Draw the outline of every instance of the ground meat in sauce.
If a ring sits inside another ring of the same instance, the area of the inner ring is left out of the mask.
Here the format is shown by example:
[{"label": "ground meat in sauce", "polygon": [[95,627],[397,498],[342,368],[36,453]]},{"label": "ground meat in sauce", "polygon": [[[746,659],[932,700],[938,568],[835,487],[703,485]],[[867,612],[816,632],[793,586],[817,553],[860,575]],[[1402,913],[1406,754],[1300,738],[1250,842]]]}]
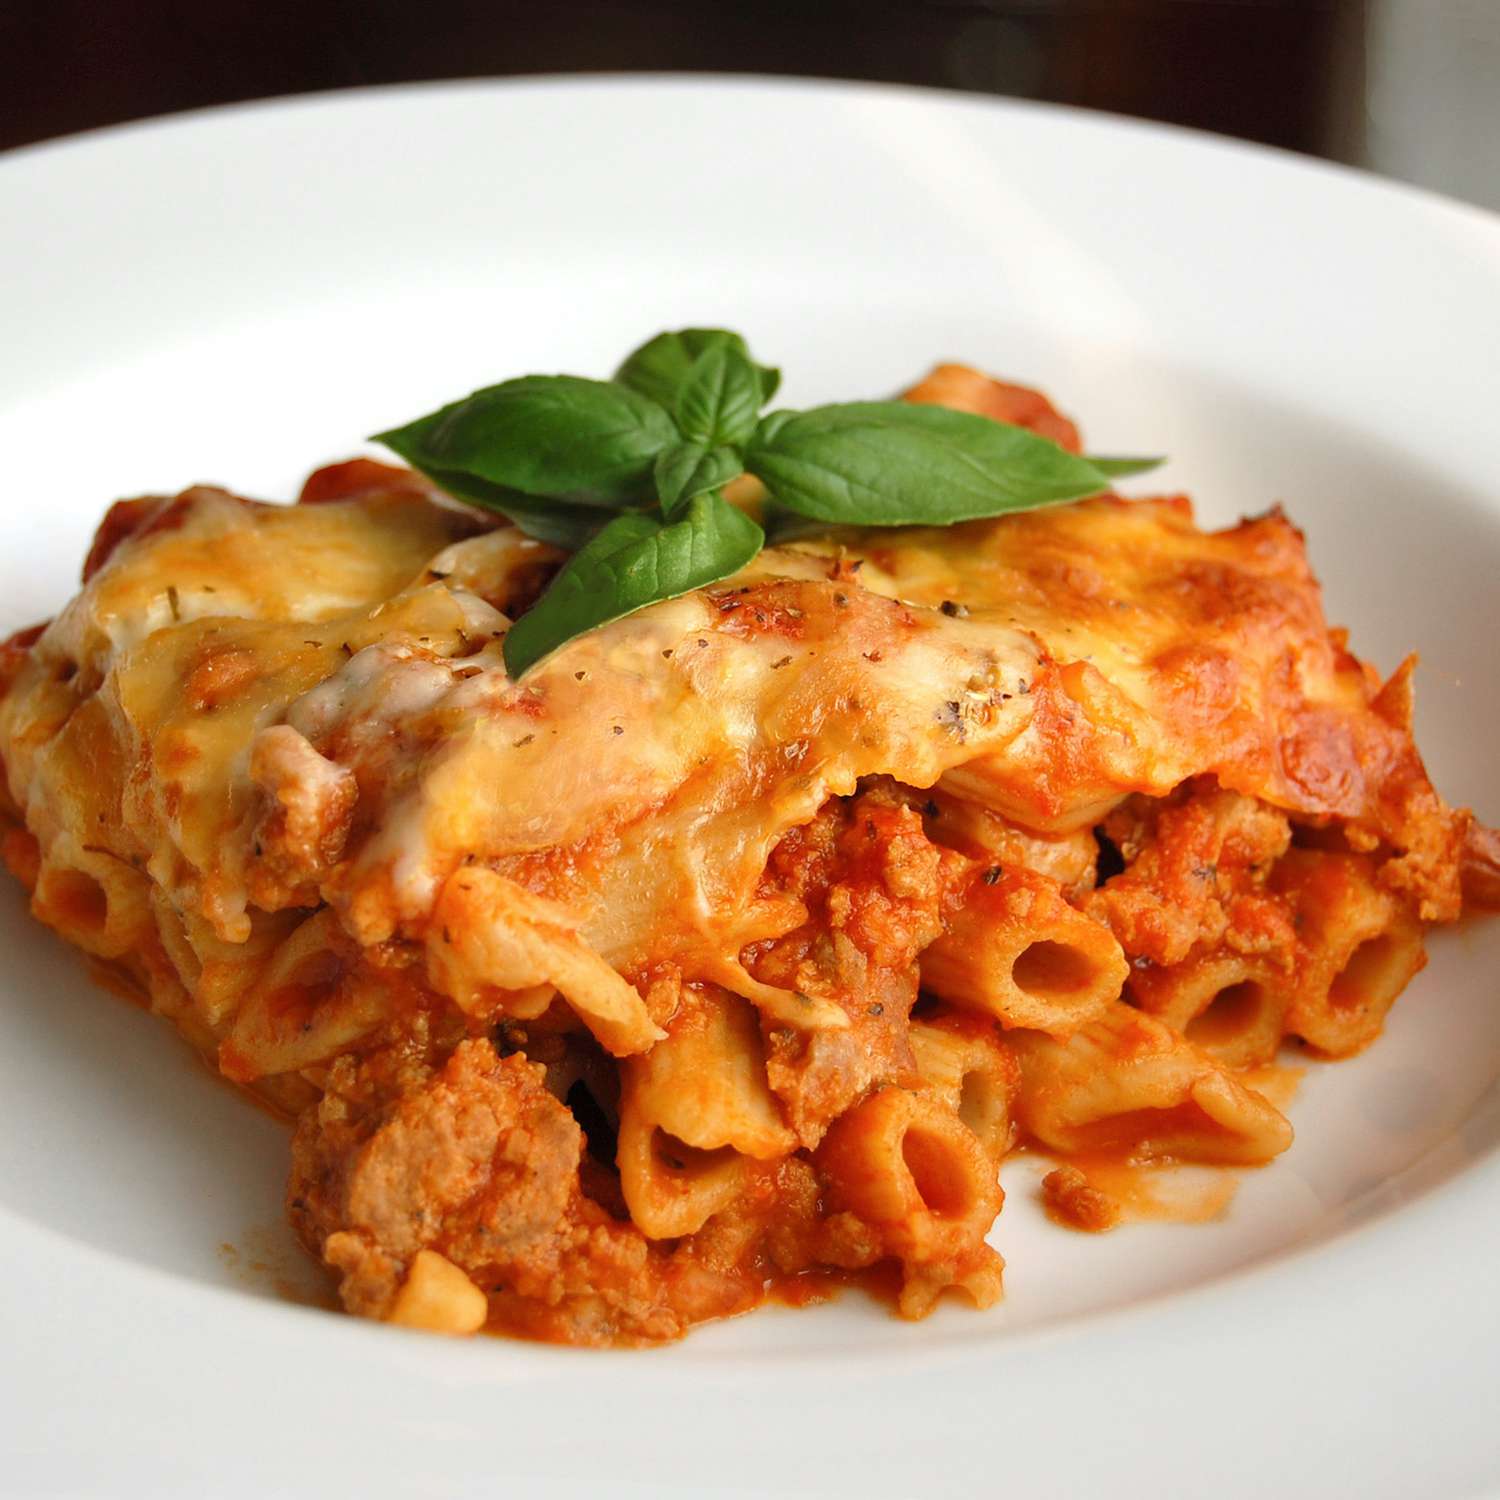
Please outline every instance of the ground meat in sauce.
[{"label": "ground meat in sauce", "polygon": [[825,1231],[816,1212],[820,1186],[806,1162],[776,1163],[752,1180],[742,1202],[686,1241],[653,1243],[582,1190],[583,1136],[571,1113],[546,1087],[544,1067],[517,1052],[502,1058],[487,1040],[464,1041],[440,1067],[399,1046],[358,1061],[344,1056],[331,1068],[324,1100],[304,1113],[296,1130],[288,1203],[294,1227],[340,1273],[342,1298],[349,1310],[378,1318],[386,1313],[416,1252],[434,1248],[460,1268],[490,1297],[492,1325],[532,1337],[586,1344],[653,1342],[680,1337],[692,1323],[746,1309],[762,1299],[766,1277],[781,1266],[797,1272],[833,1253],[866,1265],[879,1253],[869,1234],[863,1257],[851,1248],[848,1225]]},{"label": "ground meat in sauce", "polygon": [[767,1079],[785,1107],[789,1122],[805,1147],[815,1146],[831,1121],[877,1084],[915,1080],[915,1064],[906,1038],[909,1013],[918,994],[917,956],[941,931],[940,911],[945,871],[955,858],[926,839],[919,813],[878,787],[851,800],[830,802],[810,824],[787,833],[769,858],[764,891],[791,894],[807,906],[809,920],[786,936],[746,949],[745,966],[760,981],[832,1000],[850,1017],[848,1029],[799,1033],[766,1022]]}]

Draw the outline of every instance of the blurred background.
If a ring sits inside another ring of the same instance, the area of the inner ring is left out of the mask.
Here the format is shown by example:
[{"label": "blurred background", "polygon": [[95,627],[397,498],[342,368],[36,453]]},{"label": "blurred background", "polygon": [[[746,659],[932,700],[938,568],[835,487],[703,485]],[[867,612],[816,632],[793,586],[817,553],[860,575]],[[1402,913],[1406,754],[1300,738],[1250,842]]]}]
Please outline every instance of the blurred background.
[{"label": "blurred background", "polygon": [[1500,209],[1500,0],[0,0],[0,149],[136,118],[237,100],[408,80],[603,71],[722,71],[870,79],[1061,102],[1186,125],[1364,166]]}]

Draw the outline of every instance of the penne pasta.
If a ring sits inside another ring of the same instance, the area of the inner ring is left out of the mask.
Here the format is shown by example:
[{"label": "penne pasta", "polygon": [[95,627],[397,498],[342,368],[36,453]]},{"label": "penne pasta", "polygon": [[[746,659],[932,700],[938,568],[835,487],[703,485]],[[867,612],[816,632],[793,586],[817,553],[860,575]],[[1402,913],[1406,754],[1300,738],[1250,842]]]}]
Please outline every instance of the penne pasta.
[{"label": "penne pasta", "polygon": [[681,1005],[664,1039],[643,1057],[629,1060],[623,1069],[618,1156],[622,1190],[633,1220],[653,1239],[691,1234],[734,1200],[744,1186],[747,1160],[771,1160],[789,1154],[798,1142],[785,1124],[767,1083],[765,1061],[753,1008],[744,1000],[713,985],[685,988]]},{"label": "penne pasta", "polygon": [[329,1060],[364,1039],[399,1005],[400,971],[384,973],[359,959],[329,908],[303,921],[271,956],[257,982],[249,989],[219,1050],[219,1065],[226,1075],[239,1082],[250,1082],[265,1076],[299,1071]]},{"label": "penne pasta", "polygon": [[1238,1069],[1266,1064],[1274,1057],[1283,1037],[1293,987],[1288,973],[1264,959],[1227,952],[1217,952],[1170,966],[1148,966],[1131,971],[1127,997],[1139,1008],[1179,1032],[1227,1068]]},{"label": "penne pasta", "polygon": [[629,1081],[623,1085],[616,1162],[619,1171],[621,1192],[633,1223],[651,1240],[670,1239],[695,1233],[717,1214],[734,1204],[746,1188],[749,1160],[727,1145],[711,1151],[693,1147],[663,1130],[638,1109]]},{"label": "penne pasta", "polygon": [[1391,1005],[1426,961],[1420,925],[1392,892],[1380,885],[1370,856],[1292,849],[1277,865],[1272,884],[1296,909],[1302,958],[1297,987],[1287,1017],[1287,1029],[1331,1056],[1347,1056],[1364,1048],[1380,1034]]},{"label": "penne pasta", "polygon": [[127,862],[106,851],[84,848],[68,835],[56,839],[40,862],[32,894],[32,913],[75,945],[100,958],[115,959],[136,949],[152,926],[149,880]]},{"label": "penne pasta", "polygon": [[981,1306],[999,1295],[1000,1260],[983,1240],[1003,1200],[992,1157],[954,1111],[932,1094],[889,1088],[878,1091],[834,1123],[814,1159],[828,1181],[834,1204],[848,1209],[877,1232],[884,1252],[901,1260],[905,1279],[901,1310],[910,1317],[925,1312],[944,1285],[963,1285]]},{"label": "penne pasta", "polygon": [[502,876],[481,868],[463,868],[448,879],[438,898],[426,942],[427,969],[434,987],[472,1015],[505,1015],[507,992],[522,991],[529,996],[541,985],[555,986],[607,1049],[618,1056],[643,1051],[661,1038],[639,993],[581,939],[566,913]]},{"label": "penne pasta", "polygon": [[1045,836],[1022,829],[984,805],[936,787],[920,800],[929,837],[936,843],[960,850],[987,867],[1019,867],[1055,881],[1069,900],[1079,899],[1094,888],[1098,849],[1091,827]]},{"label": "penne pasta", "polygon": [[1119,996],[1128,968],[1119,945],[1106,927],[1079,912],[1066,901],[1055,882],[1024,869],[992,869],[974,880],[959,906],[947,914],[944,933],[921,955],[922,986],[953,1005],[987,1012],[1007,1027],[1026,1027],[1065,1037],[1102,1013]]},{"label": "penne pasta", "polygon": [[948,1014],[911,1021],[910,1039],[918,1070],[924,1082],[976,1137],[998,1163],[1014,1144],[1013,1101],[1020,1075],[1014,1056],[997,1033],[994,1023],[976,1015]]},{"label": "penne pasta", "polygon": [[1258,1164],[1270,1160],[1291,1145],[1292,1127],[1270,1103],[1238,1081],[1212,1058],[1163,1023],[1120,1003],[1064,1043],[1033,1032],[1014,1032],[1008,1039],[1021,1065],[1015,1112],[1021,1128],[1045,1147],[1064,1153],[1113,1152],[1132,1158]]}]

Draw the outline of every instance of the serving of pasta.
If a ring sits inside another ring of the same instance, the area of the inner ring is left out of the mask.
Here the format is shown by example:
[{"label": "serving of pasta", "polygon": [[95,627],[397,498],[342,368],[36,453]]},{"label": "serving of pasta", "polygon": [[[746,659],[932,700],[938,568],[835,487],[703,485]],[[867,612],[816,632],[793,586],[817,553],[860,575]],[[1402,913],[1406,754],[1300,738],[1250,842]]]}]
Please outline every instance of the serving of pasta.
[{"label": "serving of pasta", "polygon": [[[769,545],[736,573],[577,634],[520,675],[506,669],[504,640],[560,568],[560,547],[453,498],[413,470],[359,459],[314,473],[295,506],[260,504],[211,488],[115,504],[88,552],[82,590],[56,617],[0,646],[0,818],[4,856],[41,921],[125,978],[228,1078],[295,1119],[287,1213],[352,1313],[449,1333],[493,1330],[588,1346],[666,1341],[812,1277],[890,1276],[902,1316],[921,1317],[951,1288],[984,1309],[1002,1295],[1000,1166],[1019,1145],[1085,1164],[1047,1179],[1057,1212],[1091,1228],[1110,1221],[1086,1175],[1093,1158],[1262,1165],[1289,1148],[1292,1128],[1253,1081],[1286,1043],[1342,1058],[1366,1048],[1424,959],[1424,929],[1500,896],[1500,841],[1432,788],[1412,737],[1412,660],[1382,681],[1327,624],[1298,530],[1278,511],[1205,534],[1185,498],[1096,497],[952,525],[826,530]],[[1037,392],[941,365],[904,399],[995,419],[1079,452],[1077,428]],[[745,477],[723,492],[753,513],[757,483]]]}]

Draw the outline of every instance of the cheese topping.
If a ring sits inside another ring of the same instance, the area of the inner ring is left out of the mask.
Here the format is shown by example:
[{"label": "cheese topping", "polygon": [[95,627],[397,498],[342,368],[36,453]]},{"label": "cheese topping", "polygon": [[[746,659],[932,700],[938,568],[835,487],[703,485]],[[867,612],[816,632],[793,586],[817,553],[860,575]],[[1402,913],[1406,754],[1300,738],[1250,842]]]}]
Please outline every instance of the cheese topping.
[{"label": "cheese topping", "polygon": [[[873,775],[969,797],[1044,835],[1086,828],[1132,791],[1161,795],[1188,777],[1213,772],[1224,786],[1306,816],[1336,814],[1402,853],[1386,867],[1437,916],[1453,912],[1453,824],[1428,784],[1405,726],[1382,718],[1372,675],[1326,629],[1297,531],[1276,514],[1209,536],[1195,529],[1186,502],[1105,499],[998,520],[766,549],[740,577],[643,611],[570,642],[518,683],[507,678],[500,651],[517,559],[546,554],[508,527],[466,537],[474,522],[408,490],[298,507],[264,506],[199,489],[165,503],[116,550],[35,646],[0,711],[13,795],[37,828],[68,821],[80,844],[103,837],[229,942],[248,936],[251,911],[330,903],[357,943],[421,942],[444,884],[463,866],[480,863],[562,910],[581,943],[627,977],[664,962],[749,985],[736,960],[743,946],[795,926],[796,913],[755,893],[768,853],[786,831]],[[119,794],[79,793],[80,763]],[[323,818],[317,838],[285,836]]]}]

